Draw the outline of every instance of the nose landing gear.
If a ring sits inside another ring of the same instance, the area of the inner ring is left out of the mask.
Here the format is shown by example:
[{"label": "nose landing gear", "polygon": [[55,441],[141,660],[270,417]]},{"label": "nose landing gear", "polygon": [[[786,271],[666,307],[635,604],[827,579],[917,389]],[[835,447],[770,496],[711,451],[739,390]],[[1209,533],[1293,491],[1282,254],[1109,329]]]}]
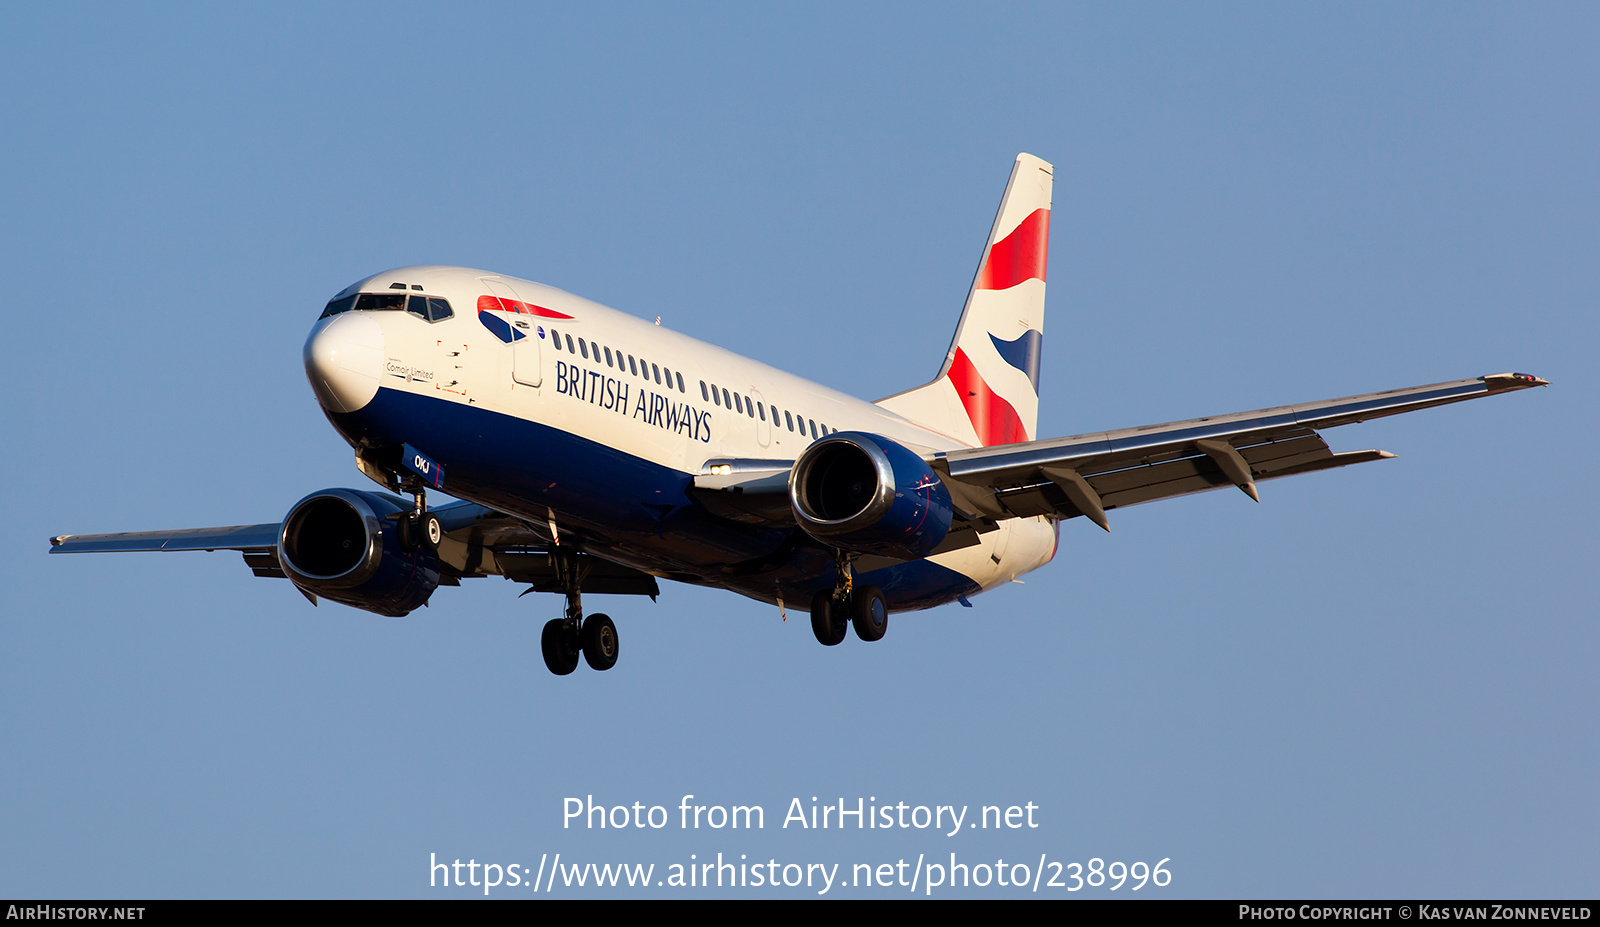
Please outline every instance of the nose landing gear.
[{"label": "nose landing gear", "polygon": [[390,517],[397,518],[400,547],[408,551],[426,550],[431,552],[437,550],[444,534],[441,523],[435,514],[427,510],[425,488],[421,481],[413,477],[400,484],[413,494],[413,510]]}]

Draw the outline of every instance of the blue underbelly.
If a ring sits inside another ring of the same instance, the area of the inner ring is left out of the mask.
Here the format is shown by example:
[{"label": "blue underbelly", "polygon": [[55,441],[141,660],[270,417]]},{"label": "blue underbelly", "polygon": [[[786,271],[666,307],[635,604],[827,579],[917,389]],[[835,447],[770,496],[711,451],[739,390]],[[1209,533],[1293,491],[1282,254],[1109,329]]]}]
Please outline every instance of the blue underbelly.
[{"label": "blue underbelly", "polygon": [[[770,603],[781,593],[787,603],[805,609],[813,592],[835,583],[831,552],[794,529],[770,529],[729,521],[709,513],[688,494],[693,476],[546,425],[478,407],[382,387],[368,405],[354,413],[328,413],[329,420],[351,445],[390,446],[409,443],[444,466],[446,493],[541,523],[553,511],[562,531],[579,533],[590,551],[686,581],[727,588]],[[894,610],[928,608],[980,591],[966,576],[924,559],[859,574],[856,581],[880,586]]]}]

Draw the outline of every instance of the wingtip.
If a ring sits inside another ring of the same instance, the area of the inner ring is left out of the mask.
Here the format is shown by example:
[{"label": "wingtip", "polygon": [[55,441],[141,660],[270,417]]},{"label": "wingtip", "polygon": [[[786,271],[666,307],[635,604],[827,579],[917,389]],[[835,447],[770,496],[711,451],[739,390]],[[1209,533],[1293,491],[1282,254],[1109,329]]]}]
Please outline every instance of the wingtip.
[{"label": "wingtip", "polygon": [[1495,392],[1536,387],[1549,386],[1549,381],[1530,374],[1513,372],[1485,375],[1481,378],[1491,392]]}]

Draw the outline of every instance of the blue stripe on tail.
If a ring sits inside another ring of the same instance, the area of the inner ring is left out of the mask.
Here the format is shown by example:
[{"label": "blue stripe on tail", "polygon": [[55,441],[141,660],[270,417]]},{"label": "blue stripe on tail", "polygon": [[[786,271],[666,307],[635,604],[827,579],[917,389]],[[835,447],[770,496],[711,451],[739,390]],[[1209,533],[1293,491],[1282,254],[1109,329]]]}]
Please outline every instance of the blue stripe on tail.
[{"label": "blue stripe on tail", "polygon": [[1042,334],[1039,330],[1030,329],[1014,341],[1003,341],[991,333],[989,336],[997,351],[1005,362],[1027,374],[1037,395],[1039,383],[1039,371],[1042,342]]}]

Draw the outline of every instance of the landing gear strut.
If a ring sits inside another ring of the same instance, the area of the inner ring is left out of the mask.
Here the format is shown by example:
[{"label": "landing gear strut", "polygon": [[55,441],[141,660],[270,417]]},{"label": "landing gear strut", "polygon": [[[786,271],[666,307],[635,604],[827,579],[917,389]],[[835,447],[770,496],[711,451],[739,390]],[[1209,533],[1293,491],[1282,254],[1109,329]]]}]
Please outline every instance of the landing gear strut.
[{"label": "landing gear strut", "polygon": [[580,654],[593,670],[605,671],[615,665],[619,651],[617,629],[609,617],[601,612],[584,618],[581,602],[581,583],[583,570],[579,567],[578,558],[571,548],[555,547],[550,553],[559,580],[564,588],[567,603],[565,617],[551,620],[544,626],[541,637],[541,650],[548,669],[555,675],[568,675],[576,669]]},{"label": "landing gear strut", "polygon": [[858,586],[854,585],[852,563],[855,556],[841,550],[835,552],[837,578],[834,589],[818,591],[812,599],[811,616],[812,629],[818,641],[826,646],[835,646],[844,640],[848,626],[854,625],[857,637],[864,641],[881,640],[887,631],[887,605],[882,590],[874,585]]},{"label": "landing gear strut", "polygon": [[399,520],[399,538],[401,547],[406,550],[420,550],[436,551],[443,537],[442,526],[437,516],[427,510],[424,483],[412,476],[402,484],[403,488],[411,492],[413,496],[413,510],[409,513],[397,516]]}]

